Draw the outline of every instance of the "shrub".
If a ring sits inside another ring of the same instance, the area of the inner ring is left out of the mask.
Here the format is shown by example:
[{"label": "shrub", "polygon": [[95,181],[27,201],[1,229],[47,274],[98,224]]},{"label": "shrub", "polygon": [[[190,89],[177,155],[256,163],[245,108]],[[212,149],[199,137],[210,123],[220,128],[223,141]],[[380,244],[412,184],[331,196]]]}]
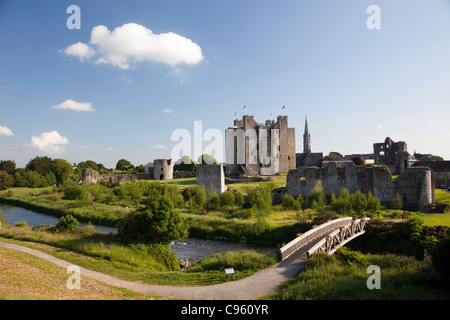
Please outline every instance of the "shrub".
[{"label": "shrub", "polygon": [[195,196],[197,188],[196,186],[188,186],[190,187],[186,187],[182,192],[182,195],[185,201],[187,201]]},{"label": "shrub", "polygon": [[401,198],[399,194],[397,193],[394,199],[392,200],[391,205],[391,209],[395,209],[400,210],[403,208],[403,203]]},{"label": "shrub", "polygon": [[124,218],[119,224],[118,233],[125,239],[131,242],[144,243],[156,243],[167,244],[174,240],[187,237],[187,228],[182,217],[178,212],[173,210],[173,204],[165,197],[161,195],[157,195],[154,199],[153,197],[146,206],[137,209]]},{"label": "shrub", "polygon": [[18,227],[23,228],[21,227],[26,227],[28,226],[27,222],[21,220],[21,221],[15,223],[15,226]]},{"label": "shrub", "polygon": [[208,192],[206,204],[205,205],[206,209],[210,210],[214,210],[220,208],[221,203],[221,199],[220,198],[215,191],[211,190],[208,191]]},{"label": "shrub", "polygon": [[204,207],[206,203],[206,193],[204,185],[199,185],[201,186],[197,186],[195,196],[194,198],[194,202],[197,207]]},{"label": "shrub", "polygon": [[55,199],[55,201],[59,202],[60,200],[61,202],[62,197],[60,193],[56,192],[54,193]]},{"label": "shrub", "polygon": [[448,281],[450,281],[450,238],[447,238],[440,241],[436,246],[433,253],[432,260],[433,265],[435,269],[439,272],[442,277]]},{"label": "shrub", "polygon": [[380,200],[374,197],[371,191],[368,192],[366,210],[369,212],[374,213],[379,210],[380,210],[381,206]]},{"label": "shrub", "polygon": [[364,212],[367,206],[367,199],[363,193],[358,189],[355,193],[351,195],[350,200],[351,198],[351,204],[354,211],[360,214]]},{"label": "shrub", "polygon": [[80,199],[80,197],[82,193],[82,186],[79,185],[75,182],[71,181],[66,183],[61,187],[65,199],[73,200]]},{"label": "shrub", "polygon": [[234,205],[235,201],[235,196],[232,191],[227,190],[220,195],[220,200],[222,208],[223,207],[230,207]]},{"label": "shrub", "polygon": [[241,208],[244,204],[244,197],[243,195],[239,190],[235,196],[235,203],[236,207]]},{"label": "shrub", "polygon": [[57,224],[55,226],[55,230],[58,232],[65,231],[70,230],[68,231],[74,230],[78,227],[79,223],[71,214],[68,214],[68,215],[61,217]]},{"label": "shrub", "polygon": [[289,194],[284,194],[286,195],[283,195],[281,203],[283,208],[283,209],[287,210],[291,209],[294,204],[295,200],[293,196]]},{"label": "shrub", "polygon": [[361,264],[363,265],[367,263],[365,255],[358,251],[353,251],[343,246],[336,252],[336,257],[340,260],[344,262],[349,265],[354,264]]},{"label": "shrub", "polygon": [[307,199],[308,206],[311,208],[318,210],[323,210],[325,207],[325,195],[323,191],[323,188],[321,180],[317,180],[317,181],[314,187],[310,193]]},{"label": "shrub", "polygon": [[247,188],[247,194],[248,192],[247,201],[247,207],[252,208],[254,207],[261,210],[267,210],[271,208],[272,202],[272,186],[269,184],[261,183],[257,186]]}]

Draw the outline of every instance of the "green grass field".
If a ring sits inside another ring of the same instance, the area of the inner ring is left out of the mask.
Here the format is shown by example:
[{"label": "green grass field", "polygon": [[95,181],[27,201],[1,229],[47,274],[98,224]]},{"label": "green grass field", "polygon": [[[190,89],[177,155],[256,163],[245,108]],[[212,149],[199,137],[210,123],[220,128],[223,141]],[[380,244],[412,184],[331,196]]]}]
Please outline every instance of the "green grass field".
[{"label": "green grass field", "polygon": [[450,227],[450,214],[443,214],[439,215],[426,217],[423,217],[424,221],[424,225],[428,225],[430,226],[437,225],[441,225],[445,226]]}]

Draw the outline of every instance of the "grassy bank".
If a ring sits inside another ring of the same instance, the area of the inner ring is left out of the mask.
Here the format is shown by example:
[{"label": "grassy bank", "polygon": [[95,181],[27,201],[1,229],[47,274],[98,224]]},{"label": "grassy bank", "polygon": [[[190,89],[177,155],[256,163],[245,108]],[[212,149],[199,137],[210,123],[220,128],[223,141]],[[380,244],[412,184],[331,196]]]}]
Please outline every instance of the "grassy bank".
[{"label": "grassy bank", "polygon": [[89,227],[78,228],[74,231],[54,232],[54,228],[50,226],[38,226],[33,228],[25,227],[8,226],[3,223],[0,232],[0,241],[19,243],[48,253],[54,256],[78,265],[100,272],[112,275],[122,279],[133,281],[141,281],[152,284],[185,285],[210,285],[230,281],[224,273],[222,266],[230,261],[246,261],[246,263],[237,268],[233,280],[244,278],[261,269],[276,263],[276,257],[269,253],[260,253],[247,251],[239,252],[229,252],[219,255],[218,259],[223,263],[216,263],[215,267],[211,267],[211,262],[206,259],[201,260],[197,265],[181,271],[179,267],[175,253],[171,252],[169,246],[157,245],[129,244],[122,243],[116,236],[100,233]]},{"label": "grassy bank", "polygon": [[139,294],[122,289],[109,286],[87,278],[83,278],[83,284],[79,290],[69,290],[66,285],[68,276],[65,270],[41,259],[17,251],[4,248],[0,248],[0,300],[117,300],[154,299],[155,297]]},{"label": "grassy bank", "polygon": [[57,217],[61,217],[67,214],[72,214],[78,221],[89,222],[109,226],[116,226],[118,222],[130,211],[127,208],[127,202],[104,203],[96,202],[90,202],[87,204],[82,204],[76,200],[69,200],[63,199],[59,193],[53,191],[53,188],[15,188],[11,189],[12,195],[5,190],[0,192],[0,202],[26,208],[41,213],[53,215]]},{"label": "grassy bank", "polygon": [[[342,247],[335,255],[319,254],[314,255],[308,260],[300,273],[294,278],[288,281],[280,291],[265,298],[267,299],[280,300],[429,300],[450,299],[450,285],[443,282],[441,277],[434,269],[430,261],[420,261],[410,257],[394,255],[380,255],[362,254]],[[381,289],[368,289],[367,280],[372,273],[367,273],[367,269],[371,264],[379,267],[381,271]]]}]

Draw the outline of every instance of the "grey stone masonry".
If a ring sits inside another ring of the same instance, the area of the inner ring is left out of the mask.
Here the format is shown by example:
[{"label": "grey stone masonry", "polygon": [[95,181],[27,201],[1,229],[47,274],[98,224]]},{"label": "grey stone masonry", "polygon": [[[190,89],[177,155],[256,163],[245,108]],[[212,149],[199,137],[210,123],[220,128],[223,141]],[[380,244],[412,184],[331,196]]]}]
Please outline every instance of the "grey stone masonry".
[{"label": "grey stone masonry", "polygon": [[222,165],[197,165],[196,169],[197,185],[204,185],[207,192],[213,187],[219,195],[228,189],[225,184],[225,177],[223,167]]}]

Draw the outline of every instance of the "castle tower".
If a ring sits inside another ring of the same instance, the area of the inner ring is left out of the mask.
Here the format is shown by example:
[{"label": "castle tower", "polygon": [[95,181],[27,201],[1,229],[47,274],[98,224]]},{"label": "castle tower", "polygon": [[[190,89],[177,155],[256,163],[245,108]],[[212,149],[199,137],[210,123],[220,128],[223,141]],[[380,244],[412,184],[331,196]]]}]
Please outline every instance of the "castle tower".
[{"label": "castle tower", "polygon": [[307,154],[310,153],[311,153],[311,143],[309,131],[308,126],[307,119],[305,116],[305,131],[303,137],[303,153]]}]

